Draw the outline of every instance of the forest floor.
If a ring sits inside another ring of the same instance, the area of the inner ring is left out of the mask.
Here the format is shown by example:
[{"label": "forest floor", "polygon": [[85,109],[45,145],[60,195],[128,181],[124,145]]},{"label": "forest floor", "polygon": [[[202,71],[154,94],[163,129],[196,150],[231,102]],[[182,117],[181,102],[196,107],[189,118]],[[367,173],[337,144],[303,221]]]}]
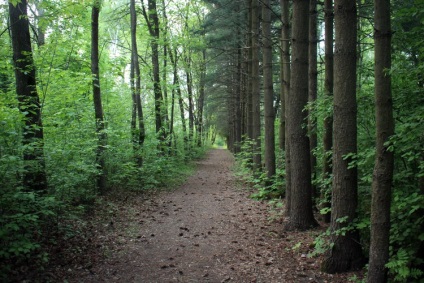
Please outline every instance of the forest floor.
[{"label": "forest floor", "polygon": [[182,185],[175,189],[162,191],[152,194],[120,194],[108,196],[114,201],[106,201],[87,228],[90,232],[89,244],[81,242],[79,256],[57,265],[49,273],[50,281],[58,282],[190,282],[347,282],[354,276],[361,278],[361,273],[353,273],[332,275],[321,273],[319,267],[321,258],[307,256],[313,250],[312,245],[314,238],[326,229],[322,227],[306,232],[283,232],[284,219],[280,208],[271,207],[266,201],[258,201],[248,198],[252,191],[234,177],[232,170],[234,163],[233,156],[226,150],[215,149],[210,151],[204,159],[197,162],[195,173]]}]

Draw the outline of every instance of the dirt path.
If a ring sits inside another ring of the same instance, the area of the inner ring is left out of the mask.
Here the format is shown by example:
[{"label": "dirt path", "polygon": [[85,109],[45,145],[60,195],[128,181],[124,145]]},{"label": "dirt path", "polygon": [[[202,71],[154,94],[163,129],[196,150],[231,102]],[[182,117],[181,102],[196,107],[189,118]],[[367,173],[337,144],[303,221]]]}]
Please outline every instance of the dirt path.
[{"label": "dirt path", "polygon": [[[80,272],[74,273],[75,282],[259,282],[346,282],[346,277],[334,277],[319,273],[317,259],[306,258],[311,238],[317,231],[300,234],[294,233],[286,234],[281,231],[281,217],[269,210],[268,204],[248,199],[249,192],[237,184],[231,171],[234,159],[227,150],[212,150],[205,159],[199,162],[196,173],[189,178],[185,184],[171,192],[163,192],[151,199],[132,199],[124,211],[118,211],[110,225],[110,233],[106,227],[101,237],[108,237],[113,246],[105,247],[107,259],[92,266],[75,268]],[[269,221],[274,214],[276,221]]]}]

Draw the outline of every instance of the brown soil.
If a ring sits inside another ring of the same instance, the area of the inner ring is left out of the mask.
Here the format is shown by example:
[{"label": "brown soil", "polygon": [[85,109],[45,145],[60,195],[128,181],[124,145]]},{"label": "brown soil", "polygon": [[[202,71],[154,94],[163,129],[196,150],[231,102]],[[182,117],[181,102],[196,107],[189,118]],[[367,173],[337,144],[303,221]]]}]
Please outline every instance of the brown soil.
[{"label": "brown soil", "polygon": [[141,195],[123,196],[120,203],[113,205],[104,205],[102,215],[92,228],[93,238],[98,254],[59,268],[52,272],[51,279],[61,281],[66,278],[69,282],[265,282],[347,282],[354,274],[332,275],[324,274],[319,271],[320,258],[311,258],[307,255],[312,251],[311,244],[315,236],[322,232],[324,228],[306,232],[283,232],[283,220],[280,209],[273,208],[266,202],[255,201],[247,197],[253,192],[236,180],[231,170],[234,160],[227,150],[211,150],[204,160],[198,162],[196,171],[182,186],[171,191],[163,191],[151,196]]}]

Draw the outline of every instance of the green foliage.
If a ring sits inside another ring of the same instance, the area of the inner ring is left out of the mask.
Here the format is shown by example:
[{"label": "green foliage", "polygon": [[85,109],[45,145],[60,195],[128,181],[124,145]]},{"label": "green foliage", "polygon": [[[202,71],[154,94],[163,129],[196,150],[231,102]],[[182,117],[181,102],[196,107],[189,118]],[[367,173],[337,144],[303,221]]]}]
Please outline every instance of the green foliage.
[{"label": "green foliage", "polygon": [[285,171],[281,168],[277,168],[275,176],[270,180],[266,175],[266,173],[262,173],[257,179],[254,179],[254,186],[257,190],[257,192],[250,195],[250,197],[257,200],[270,199],[276,199],[280,198],[284,195],[285,181],[284,177]]},{"label": "green foliage", "polygon": [[260,168],[258,168],[257,172],[253,172],[252,166],[253,150],[252,152],[253,145],[253,141],[246,139],[241,146],[241,151],[236,154],[236,170],[235,174],[245,181],[253,186],[257,191],[250,196],[251,198],[259,200],[268,199],[276,199],[280,198],[284,195],[284,191],[285,185],[284,176],[285,172],[284,167],[277,167],[276,174],[272,179],[268,178],[266,172],[262,172]]},{"label": "green foliage", "polygon": [[406,250],[402,248],[397,251],[397,253],[392,256],[390,260],[386,266],[389,270],[389,274],[392,275],[395,282],[412,282],[409,280],[413,279],[418,280],[424,276],[424,272],[418,268],[411,267],[410,259],[415,257],[414,252]]},{"label": "green foliage", "polygon": [[417,193],[409,193],[406,191],[396,190],[394,194],[391,214],[392,220],[390,244],[390,260],[387,265],[389,272],[394,278],[395,282],[406,282],[409,280],[422,278],[424,274],[420,267],[424,264],[424,260],[418,257],[420,249],[423,249],[422,244],[424,240],[424,232],[422,228],[424,225],[424,216],[423,212],[424,206],[424,195]]},{"label": "green foliage", "polygon": [[327,251],[332,249],[331,248],[335,245],[330,240],[331,231],[329,227],[325,232],[321,233],[316,237],[315,238],[313,244],[314,244],[314,248],[312,252],[307,255],[310,257],[314,257],[323,254]]},{"label": "green foliage", "polygon": [[34,260],[38,261],[40,265],[44,264],[48,258],[46,252],[40,249],[41,245],[40,242],[45,239],[45,235],[46,228],[51,228],[51,219],[56,216],[56,211],[60,204],[54,197],[46,196],[40,196],[31,192],[25,192],[20,189],[12,190],[4,189],[0,197],[0,211],[2,216],[0,219],[0,261],[4,263],[0,268],[0,274],[6,277],[13,264],[22,264],[29,260]]},{"label": "green foliage", "polygon": [[[22,175],[24,168],[22,137],[23,122],[16,98],[11,43],[7,32],[0,35],[0,177],[2,189],[0,193],[0,260],[2,264],[0,272],[4,277],[17,266],[30,262],[40,266],[47,260],[46,245],[57,237],[69,237],[77,233],[71,223],[80,221],[81,214],[91,212],[98,197],[96,190],[96,177],[100,173],[96,161],[97,136],[95,129],[90,62],[90,5],[80,1],[39,1],[45,12],[42,18],[35,20],[30,10],[29,19],[34,28],[30,31],[32,38],[36,38],[33,33],[38,27],[47,31],[45,45],[33,44],[33,53],[37,74],[37,85],[41,103],[44,134],[44,151],[48,186],[48,190],[43,196],[21,190]],[[166,148],[168,144],[159,144],[155,131],[155,113],[149,53],[144,51],[150,49],[148,26],[142,25],[138,29],[139,53],[141,65],[142,99],[146,132],[146,140],[142,147],[135,151],[131,139],[130,123],[132,112],[131,92],[128,80],[130,59],[129,48],[129,17],[126,4],[112,2],[102,2],[102,11],[100,15],[100,82],[104,112],[107,125],[108,144],[105,156],[109,189],[130,190],[138,191],[173,186],[183,181],[193,168],[190,161],[200,158],[206,153],[207,146],[201,147],[185,144],[178,106],[174,106],[174,143],[171,150]],[[179,34],[177,30],[170,28],[167,39],[160,38],[160,46],[167,45],[178,50],[178,56],[188,45],[192,50],[192,69],[193,81],[198,84],[204,43],[203,38],[197,32],[200,28],[199,3],[190,3],[186,10],[171,3],[169,20],[184,27],[184,21],[189,20],[187,34]],[[162,91],[168,95],[166,103],[170,103],[171,83],[162,81]],[[0,31],[7,31],[8,21],[4,14],[0,18]],[[187,67],[181,59],[178,66],[179,71]],[[171,106],[164,103],[165,112],[170,113]],[[143,164],[139,165],[136,155],[142,158]],[[186,99],[183,86],[183,104]],[[169,66],[165,71],[171,75]],[[3,10],[7,10],[7,5],[2,5]],[[197,87],[193,94],[198,95]]]}]

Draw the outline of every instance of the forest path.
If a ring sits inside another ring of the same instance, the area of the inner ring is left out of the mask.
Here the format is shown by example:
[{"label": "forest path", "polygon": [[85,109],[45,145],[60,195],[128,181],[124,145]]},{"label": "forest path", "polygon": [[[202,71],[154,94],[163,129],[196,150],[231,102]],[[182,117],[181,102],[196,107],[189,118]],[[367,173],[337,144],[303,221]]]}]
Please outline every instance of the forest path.
[{"label": "forest path", "polygon": [[[213,282],[346,282],[346,277],[339,281],[329,275],[319,274],[317,259],[310,259],[305,256],[309,247],[308,240],[302,240],[300,233],[282,233],[281,217],[276,210],[272,211],[266,203],[248,199],[249,191],[236,181],[231,170],[234,162],[232,155],[226,150],[216,149],[210,151],[205,159],[197,162],[197,170],[184,184],[172,191],[162,192],[152,198],[139,200],[132,199],[122,215],[114,218],[113,231],[107,236],[113,244],[107,252],[107,259],[76,274],[79,282]],[[277,221],[269,221],[273,217]],[[298,243],[298,248],[292,248]]]}]

